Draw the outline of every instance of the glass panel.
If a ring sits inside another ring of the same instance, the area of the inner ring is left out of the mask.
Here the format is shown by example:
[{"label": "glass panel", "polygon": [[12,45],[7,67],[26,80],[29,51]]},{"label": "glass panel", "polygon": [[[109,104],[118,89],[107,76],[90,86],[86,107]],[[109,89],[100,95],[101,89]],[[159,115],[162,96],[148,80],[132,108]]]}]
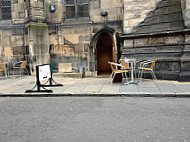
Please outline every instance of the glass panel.
[{"label": "glass panel", "polygon": [[75,4],[74,0],[66,0],[66,5],[74,5]]},{"label": "glass panel", "polygon": [[68,19],[75,18],[76,17],[75,12],[75,7],[73,6],[66,6],[66,18]]},{"label": "glass panel", "polygon": [[3,20],[7,20],[11,19],[11,8],[9,7],[7,8],[2,8],[2,18]]},{"label": "glass panel", "polygon": [[2,7],[8,7],[6,6],[10,7],[11,5],[11,1],[2,1],[1,3]]},{"label": "glass panel", "polygon": [[78,5],[78,17],[89,17],[89,11],[88,4],[84,4],[86,5]]},{"label": "glass panel", "polygon": [[2,19],[5,20],[10,20],[11,18],[11,1],[9,0],[2,0],[1,3],[1,7]]},{"label": "glass panel", "polygon": [[88,1],[90,0],[78,0],[78,4],[88,4]]}]

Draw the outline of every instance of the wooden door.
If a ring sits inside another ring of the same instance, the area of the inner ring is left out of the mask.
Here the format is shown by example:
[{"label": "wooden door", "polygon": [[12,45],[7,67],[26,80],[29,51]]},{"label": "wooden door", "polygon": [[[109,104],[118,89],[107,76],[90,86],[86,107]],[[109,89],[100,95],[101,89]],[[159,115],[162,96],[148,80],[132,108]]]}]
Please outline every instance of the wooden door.
[{"label": "wooden door", "polygon": [[108,61],[112,61],[112,59],[113,51],[112,53],[113,48],[112,50],[113,44],[112,40],[109,36],[105,35],[102,35],[99,39],[97,43],[97,48],[96,52],[97,56],[97,74],[100,75],[104,75],[109,74],[111,73],[111,69],[109,63],[108,65]]}]

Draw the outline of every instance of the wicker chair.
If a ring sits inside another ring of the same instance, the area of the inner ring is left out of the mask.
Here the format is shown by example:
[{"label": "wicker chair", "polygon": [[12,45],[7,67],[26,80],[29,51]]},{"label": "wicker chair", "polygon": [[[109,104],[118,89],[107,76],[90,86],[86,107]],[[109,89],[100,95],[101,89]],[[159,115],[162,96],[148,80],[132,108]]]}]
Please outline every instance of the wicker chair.
[{"label": "wicker chair", "polygon": [[156,59],[152,59],[154,60],[146,60],[140,63],[140,67],[138,67],[139,71],[139,75],[138,75],[141,79],[142,80],[143,73],[146,71],[146,72],[149,71],[151,73],[152,77],[152,78],[156,80],[157,79],[155,74],[154,71],[153,72],[156,63]]},{"label": "wicker chair", "polygon": [[[112,72],[110,77],[110,81],[112,77],[112,79],[111,83],[112,83],[115,77],[115,75],[121,73],[123,78],[124,76],[128,82],[127,74],[126,73],[127,71],[123,65],[117,63],[111,62],[107,62],[110,64]],[[121,69],[119,69],[120,66]]]},{"label": "wicker chair", "polygon": [[21,75],[21,70],[24,70],[27,74],[28,75],[29,75],[28,71],[26,67],[27,63],[27,61],[20,61],[14,64],[13,65],[13,71],[14,69],[13,73],[13,77],[15,73],[15,70],[19,70],[20,72],[20,77]]},{"label": "wicker chair", "polygon": [[8,74],[7,69],[6,67],[7,63],[0,63],[0,71],[3,72],[4,72],[4,77],[7,78],[8,76],[7,72]]}]

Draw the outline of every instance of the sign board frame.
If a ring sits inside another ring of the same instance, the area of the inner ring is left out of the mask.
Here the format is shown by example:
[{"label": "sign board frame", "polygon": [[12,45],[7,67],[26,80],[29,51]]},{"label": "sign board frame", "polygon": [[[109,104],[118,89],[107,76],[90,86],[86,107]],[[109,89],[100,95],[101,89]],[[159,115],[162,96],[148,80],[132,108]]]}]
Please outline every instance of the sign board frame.
[{"label": "sign board frame", "polygon": [[[58,84],[53,80],[52,75],[52,70],[51,72],[52,65],[50,64],[42,64],[44,65],[40,65],[36,66],[36,82],[37,90],[28,90],[24,91],[27,93],[34,92],[44,92],[51,93],[54,91],[46,89],[45,87],[50,87],[63,86],[62,84]],[[40,82],[44,80],[48,80],[49,84],[48,85],[44,84],[40,84],[42,83]],[[43,90],[41,90],[41,87],[45,89]],[[54,85],[53,83],[54,81]]]}]

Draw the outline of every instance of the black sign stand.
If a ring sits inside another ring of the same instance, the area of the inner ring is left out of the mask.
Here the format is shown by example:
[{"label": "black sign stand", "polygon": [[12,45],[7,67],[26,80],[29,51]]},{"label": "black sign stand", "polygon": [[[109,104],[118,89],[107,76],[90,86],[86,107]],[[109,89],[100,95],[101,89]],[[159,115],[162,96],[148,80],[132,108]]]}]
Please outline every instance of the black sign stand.
[{"label": "black sign stand", "polygon": [[[62,84],[58,84],[53,80],[52,76],[51,67],[50,70],[51,76],[48,80],[49,84],[48,85],[44,84],[42,84],[40,83],[39,74],[39,66],[36,66],[36,83],[35,88],[37,85],[37,90],[32,90],[34,89],[28,90],[26,90],[25,93],[40,92],[44,92],[51,93],[54,91],[46,89],[45,87],[53,87],[64,86]],[[41,86],[42,88],[45,90],[41,90]],[[54,81],[55,84],[53,84]],[[46,63],[45,65],[47,65]]]}]

